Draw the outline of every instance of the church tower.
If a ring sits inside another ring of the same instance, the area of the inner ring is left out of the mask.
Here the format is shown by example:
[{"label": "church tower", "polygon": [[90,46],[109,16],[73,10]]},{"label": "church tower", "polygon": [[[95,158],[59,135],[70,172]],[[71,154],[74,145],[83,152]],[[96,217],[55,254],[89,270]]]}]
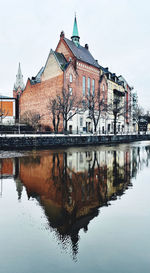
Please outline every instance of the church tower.
[{"label": "church tower", "polygon": [[79,47],[80,43],[79,41],[80,39],[78,31],[77,21],[76,16],[75,14],[74,24],[73,29],[73,33],[71,38],[73,42],[74,42],[77,47]]},{"label": "church tower", "polygon": [[18,72],[16,76],[16,81],[14,85],[13,92],[13,97],[15,98],[20,97],[20,96],[24,90],[25,88],[25,86],[23,80],[23,75],[22,75],[20,63],[19,62]]}]

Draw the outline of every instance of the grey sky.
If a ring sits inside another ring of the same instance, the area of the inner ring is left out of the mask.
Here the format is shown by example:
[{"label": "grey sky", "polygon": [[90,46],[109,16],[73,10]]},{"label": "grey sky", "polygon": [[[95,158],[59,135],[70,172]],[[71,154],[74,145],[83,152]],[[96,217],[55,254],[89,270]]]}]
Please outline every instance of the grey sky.
[{"label": "grey sky", "polygon": [[150,0],[81,0],[59,0],[55,1],[47,0],[24,0],[0,0],[0,73],[1,77],[0,84],[0,93],[4,95],[12,95],[13,84],[14,84],[19,62],[21,62],[21,66],[24,77],[24,82],[26,83],[27,78],[36,75],[40,68],[45,64],[50,48],[55,49],[58,42],[61,30],[64,30],[66,37],[70,38],[72,33],[75,10],[77,14],[77,19],[81,44],[89,43],[89,49],[94,57],[104,67],[108,66],[110,70],[118,75],[122,74],[126,79],[130,85],[133,85],[138,94],[140,104],[150,110],[149,72],[150,56]]}]

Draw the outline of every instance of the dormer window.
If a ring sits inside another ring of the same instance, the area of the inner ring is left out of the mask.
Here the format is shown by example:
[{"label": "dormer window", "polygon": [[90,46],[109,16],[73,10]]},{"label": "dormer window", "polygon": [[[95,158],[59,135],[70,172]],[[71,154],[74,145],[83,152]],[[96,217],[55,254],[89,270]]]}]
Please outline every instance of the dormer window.
[{"label": "dormer window", "polygon": [[70,83],[72,83],[73,79],[73,77],[71,73],[70,75]]}]

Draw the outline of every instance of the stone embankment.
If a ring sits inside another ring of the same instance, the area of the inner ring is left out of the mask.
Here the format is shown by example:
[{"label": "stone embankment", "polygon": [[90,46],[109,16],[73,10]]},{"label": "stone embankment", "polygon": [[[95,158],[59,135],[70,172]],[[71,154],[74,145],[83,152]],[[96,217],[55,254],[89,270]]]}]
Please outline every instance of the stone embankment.
[{"label": "stone embankment", "polygon": [[124,143],[137,141],[150,140],[150,135],[104,135],[106,136],[98,135],[55,135],[51,134],[43,135],[38,134],[32,135],[26,135],[22,134],[18,135],[6,134],[8,135],[0,135],[0,149],[2,150],[11,149],[36,149],[40,148],[40,149],[61,147],[76,146],[94,145],[109,144]]}]

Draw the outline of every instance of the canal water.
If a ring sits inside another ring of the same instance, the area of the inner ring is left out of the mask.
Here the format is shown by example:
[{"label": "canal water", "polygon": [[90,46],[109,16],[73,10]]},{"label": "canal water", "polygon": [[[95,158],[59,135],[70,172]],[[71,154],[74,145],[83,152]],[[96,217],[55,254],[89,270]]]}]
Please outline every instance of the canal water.
[{"label": "canal water", "polygon": [[77,272],[126,273],[150,273],[150,146],[150,142],[136,142],[136,143],[111,146],[72,148],[57,150],[14,152],[0,151],[0,243],[1,247],[0,260],[0,273],[40,273]]}]

